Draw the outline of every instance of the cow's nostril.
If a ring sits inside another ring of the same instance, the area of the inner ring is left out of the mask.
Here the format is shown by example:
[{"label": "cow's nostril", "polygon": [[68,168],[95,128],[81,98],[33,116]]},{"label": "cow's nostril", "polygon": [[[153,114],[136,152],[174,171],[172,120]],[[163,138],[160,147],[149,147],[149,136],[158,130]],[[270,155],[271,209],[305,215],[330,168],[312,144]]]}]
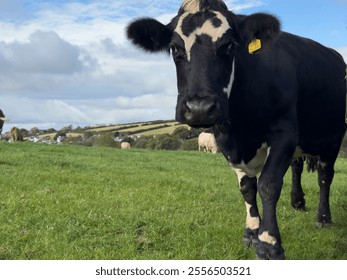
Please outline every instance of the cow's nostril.
[{"label": "cow's nostril", "polygon": [[194,113],[198,113],[203,114],[210,113],[214,110],[215,106],[215,100],[211,98],[207,97],[203,97],[205,98],[193,98],[186,100],[186,106],[187,112]]},{"label": "cow's nostril", "polygon": [[187,112],[191,112],[192,113],[198,111],[200,106],[200,102],[195,100],[187,100],[186,103]]},{"label": "cow's nostril", "polygon": [[207,114],[212,114],[215,110],[216,108],[215,103],[208,103],[210,104],[206,104],[205,109],[205,110]]}]

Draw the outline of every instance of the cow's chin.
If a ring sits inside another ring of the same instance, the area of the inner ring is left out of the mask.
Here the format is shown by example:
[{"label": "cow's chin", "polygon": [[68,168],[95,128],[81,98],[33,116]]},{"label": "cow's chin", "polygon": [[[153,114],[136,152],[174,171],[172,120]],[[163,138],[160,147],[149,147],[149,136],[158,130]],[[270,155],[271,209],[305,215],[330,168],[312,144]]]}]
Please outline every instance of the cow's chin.
[{"label": "cow's chin", "polygon": [[190,127],[199,129],[202,128],[210,128],[216,125],[217,124],[222,123],[221,119],[215,118],[199,119],[195,119],[182,117],[176,117],[176,120],[181,123],[190,126]]},{"label": "cow's chin", "polygon": [[193,128],[197,129],[206,128],[210,128],[214,126],[215,125],[214,123],[204,124],[190,124],[188,123],[186,124]]}]

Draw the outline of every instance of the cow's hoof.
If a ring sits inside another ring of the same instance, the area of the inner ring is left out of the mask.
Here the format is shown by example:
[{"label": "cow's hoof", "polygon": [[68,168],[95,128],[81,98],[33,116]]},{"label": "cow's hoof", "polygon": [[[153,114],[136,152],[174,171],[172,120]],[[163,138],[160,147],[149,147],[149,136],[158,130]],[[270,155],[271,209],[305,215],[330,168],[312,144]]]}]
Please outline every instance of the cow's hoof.
[{"label": "cow's hoof", "polygon": [[258,245],[256,249],[256,253],[258,261],[259,260],[284,260],[285,258],[285,256],[284,251],[282,247],[277,245],[275,246],[259,241],[258,240]]},{"label": "cow's hoof", "polygon": [[330,227],[332,225],[332,221],[330,215],[321,215],[319,214],[317,218],[317,220],[316,224],[317,228]]},{"label": "cow's hoof", "polygon": [[301,210],[304,211],[305,209],[305,203],[304,194],[298,194],[292,193],[291,196],[291,204],[293,208],[297,210]]},{"label": "cow's hoof", "polygon": [[259,239],[258,238],[258,229],[253,230],[246,228],[243,237],[243,242],[246,247],[256,247],[258,243]]}]

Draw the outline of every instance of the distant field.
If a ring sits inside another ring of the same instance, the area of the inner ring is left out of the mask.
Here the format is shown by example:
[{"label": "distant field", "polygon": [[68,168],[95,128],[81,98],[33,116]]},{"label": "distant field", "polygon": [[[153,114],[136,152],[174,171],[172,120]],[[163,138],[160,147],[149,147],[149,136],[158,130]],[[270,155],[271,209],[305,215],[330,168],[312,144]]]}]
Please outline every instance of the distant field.
[{"label": "distant field", "polygon": [[[237,187],[237,180],[222,156],[196,152],[173,151],[127,150],[67,145],[44,145],[28,143],[10,143],[0,142],[0,167],[1,189],[0,214],[0,259],[96,259],[209,259],[255,259],[255,250],[245,248],[241,243],[245,219],[244,203]],[[316,186],[317,174],[304,174],[303,179],[308,209],[305,213],[293,210],[290,205],[290,171],[286,176],[281,198],[278,205],[278,218],[287,259],[347,259],[347,160],[339,159],[336,166],[336,174],[331,193],[331,207],[334,224],[329,228],[319,229],[315,227],[316,210],[320,189]]]},{"label": "distant field", "polygon": [[[65,134],[67,135],[65,136],[70,137],[78,137],[83,136],[83,133],[80,133],[70,132]],[[40,137],[43,138],[49,137],[49,138],[53,140],[54,136],[55,138],[56,133],[51,133],[47,134],[41,134]]]},{"label": "distant field", "polygon": [[[99,127],[83,130],[86,132],[90,131],[91,132],[113,132],[128,133],[135,132],[139,130],[144,130],[144,131],[137,133],[133,134],[136,135],[149,135],[158,134],[171,133],[178,127],[182,126],[186,126],[187,127],[186,125],[179,125],[179,123],[174,121],[167,121],[169,122],[155,123],[148,122],[138,123],[127,124],[112,126],[112,125],[104,127]],[[163,127],[161,126],[166,126],[168,127],[155,129],[155,128],[159,127]]]},{"label": "distant field", "polygon": [[[169,121],[160,123],[152,122],[148,122],[125,124],[113,125],[97,127],[83,129],[79,132],[72,132],[66,133],[67,137],[83,137],[84,133],[91,132],[98,133],[113,132],[111,133],[118,132],[125,134],[130,133],[131,135],[138,136],[145,136],[165,134],[172,134],[176,128],[181,127],[188,127],[188,125],[182,125],[175,121]],[[48,138],[53,139],[56,133],[48,133],[42,134],[39,136],[42,138],[50,137]],[[140,130],[142,132],[135,133]]]},{"label": "distant field", "polygon": [[168,134],[172,134],[176,128],[180,127],[184,127],[189,128],[189,126],[187,125],[173,125],[175,126],[171,126],[157,129],[143,132],[144,133],[135,134],[138,135],[148,136],[153,135]]}]

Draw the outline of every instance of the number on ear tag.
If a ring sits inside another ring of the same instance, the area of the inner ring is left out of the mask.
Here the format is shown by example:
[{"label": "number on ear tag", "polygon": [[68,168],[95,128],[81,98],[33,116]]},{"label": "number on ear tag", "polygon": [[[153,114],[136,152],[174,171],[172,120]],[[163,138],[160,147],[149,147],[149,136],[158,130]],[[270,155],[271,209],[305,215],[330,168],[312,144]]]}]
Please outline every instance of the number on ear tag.
[{"label": "number on ear tag", "polygon": [[252,40],[248,47],[248,50],[250,54],[254,54],[256,51],[260,50],[262,46],[261,44],[261,40],[259,39],[256,39]]}]

